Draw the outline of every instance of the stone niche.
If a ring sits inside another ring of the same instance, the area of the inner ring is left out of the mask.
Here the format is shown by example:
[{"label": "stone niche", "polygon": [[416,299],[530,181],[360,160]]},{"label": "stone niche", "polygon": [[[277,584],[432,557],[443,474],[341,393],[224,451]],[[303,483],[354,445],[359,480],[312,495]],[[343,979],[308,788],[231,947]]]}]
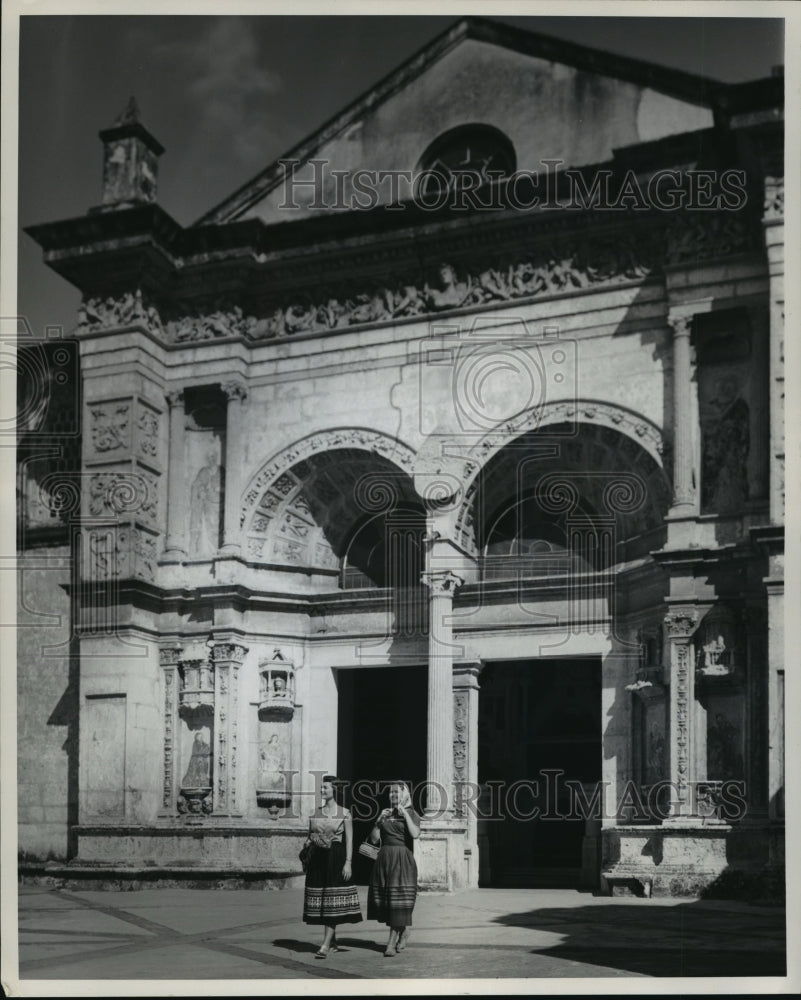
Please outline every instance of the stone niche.
[{"label": "stone niche", "polygon": [[295,664],[276,649],[271,658],[262,661],[259,666],[258,737],[258,766],[256,786],[257,805],[266,809],[272,819],[277,820],[282,811],[290,805],[292,796],[291,779],[286,778],[292,762],[292,722],[295,711]]},{"label": "stone niche", "polygon": [[179,740],[181,759],[189,761],[182,778],[177,807],[180,814],[209,814],[212,809],[214,723],[214,663],[207,659],[189,659],[179,663],[179,715],[181,722]]}]

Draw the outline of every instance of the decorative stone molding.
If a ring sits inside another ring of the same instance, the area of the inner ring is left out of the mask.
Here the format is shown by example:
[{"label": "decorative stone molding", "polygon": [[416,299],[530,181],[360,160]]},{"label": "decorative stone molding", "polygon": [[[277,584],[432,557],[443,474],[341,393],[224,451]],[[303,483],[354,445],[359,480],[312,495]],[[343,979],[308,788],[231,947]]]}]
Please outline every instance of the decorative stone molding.
[{"label": "decorative stone molding", "polygon": [[78,333],[94,332],[99,330],[137,326],[152,333],[163,335],[164,329],[158,309],[154,305],[145,303],[141,290],[136,288],[135,292],[127,292],[118,297],[86,297],[80,304],[78,312]]},{"label": "decorative stone molding", "polygon": [[179,389],[171,390],[165,393],[165,398],[170,408],[178,406],[183,407],[185,403],[185,393],[183,388]]},{"label": "decorative stone molding", "polygon": [[550,402],[542,406],[525,412],[505,422],[473,445],[469,450],[469,455],[477,458],[482,466],[498,451],[515,439],[529,432],[546,428],[550,425],[566,423],[572,425],[580,423],[598,424],[618,431],[633,439],[647,451],[658,465],[662,467],[665,448],[663,433],[651,420],[641,415],[613,404],[591,400],[567,401]]},{"label": "decorative stone molding", "polygon": [[289,469],[298,462],[314,454],[337,449],[354,449],[377,453],[407,471],[412,469],[414,462],[414,452],[401,442],[379,432],[358,428],[339,428],[316,433],[290,446],[266,463],[251,480],[245,491],[240,513],[240,526],[244,526],[254,508],[270,502],[263,494],[271,487],[283,495],[288,494],[295,484],[291,479],[281,479]]}]

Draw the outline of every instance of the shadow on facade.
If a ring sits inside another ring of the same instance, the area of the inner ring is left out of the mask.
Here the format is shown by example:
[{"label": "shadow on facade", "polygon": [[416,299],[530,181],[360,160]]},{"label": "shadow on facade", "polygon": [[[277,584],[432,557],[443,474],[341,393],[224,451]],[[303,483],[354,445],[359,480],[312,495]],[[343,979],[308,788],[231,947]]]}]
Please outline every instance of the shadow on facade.
[{"label": "shadow on facade", "polygon": [[[781,976],[786,974],[785,924],[783,911],[760,914],[760,933],[743,929],[743,915],[732,908],[720,909],[694,901],[665,907],[648,902],[638,905],[616,904],[612,907],[543,907],[496,917],[495,921],[508,926],[546,930],[563,936],[563,942],[550,948],[532,950],[532,954],[605,967],[621,972],[658,977]],[[731,947],[720,948],[722,937]]]}]

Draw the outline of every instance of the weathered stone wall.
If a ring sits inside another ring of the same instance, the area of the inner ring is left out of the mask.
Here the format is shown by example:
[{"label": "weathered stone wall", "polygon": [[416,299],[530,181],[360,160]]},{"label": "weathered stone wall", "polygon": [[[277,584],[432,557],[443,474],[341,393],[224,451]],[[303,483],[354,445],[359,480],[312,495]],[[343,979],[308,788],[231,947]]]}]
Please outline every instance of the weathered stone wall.
[{"label": "weathered stone wall", "polygon": [[69,822],[74,822],[77,802],[78,702],[79,697],[77,663],[71,643],[71,617],[68,587],[71,575],[69,546],[36,549],[19,557],[18,587],[19,595],[17,662],[18,713],[17,720],[19,851],[22,857],[36,860],[65,859],[70,855]]},{"label": "weathered stone wall", "polygon": [[[507,50],[481,41],[467,40],[440,59],[419,77],[315,150],[315,156],[327,162],[327,170],[415,170],[428,145],[442,133],[461,124],[491,123],[513,141],[519,169],[542,170],[541,159],[561,159],[566,165],[577,166],[611,160],[613,149],[713,125],[712,111],[672,98],[645,87]],[[246,214],[270,222],[286,220],[288,212],[279,208],[285,199],[282,185]],[[310,211],[315,195],[313,187],[303,187],[294,196],[298,217]],[[335,180],[328,175],[322,187],[322,202],[336,204]],[[312,168],[304,168],[295,175],[298,181],[313,180]],[[348,199],[353,192],[346,177],[344,195]],[[510,99],[498,102],[498,93],[508,94]],[[389,201],[387,184],[383,201]]]}]

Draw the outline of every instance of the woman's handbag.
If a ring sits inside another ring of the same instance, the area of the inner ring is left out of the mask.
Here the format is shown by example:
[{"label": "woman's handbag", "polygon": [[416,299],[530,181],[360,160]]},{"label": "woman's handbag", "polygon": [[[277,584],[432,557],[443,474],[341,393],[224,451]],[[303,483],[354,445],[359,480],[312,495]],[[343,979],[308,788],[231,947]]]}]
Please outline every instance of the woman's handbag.
[{"label": "woman's handbag", "polygon": [[307,871],[311,858],[313,849],[313,844],[305,844],[299,853],[299,857],[304,873]]},{"label": "woman's handbag", "polygon": [[377,859],[381,845],[372,844],[369,840],[365,840],[358,848],[358,853],[368,858],[373,861]]}]

